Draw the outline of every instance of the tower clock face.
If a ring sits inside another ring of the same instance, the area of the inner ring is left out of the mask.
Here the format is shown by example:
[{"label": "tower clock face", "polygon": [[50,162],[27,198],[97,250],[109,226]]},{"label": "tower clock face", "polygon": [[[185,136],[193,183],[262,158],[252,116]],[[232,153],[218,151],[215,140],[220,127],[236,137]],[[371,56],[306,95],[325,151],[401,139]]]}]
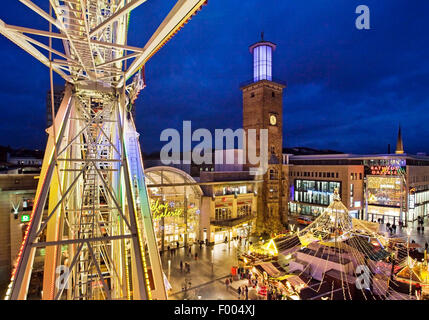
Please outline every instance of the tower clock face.
[{"label": "tower clock face", "polygon": [[271,115],[270,118],[270,124],[274,126],[275,125],[277,124],[277,119],[275,115]]}]

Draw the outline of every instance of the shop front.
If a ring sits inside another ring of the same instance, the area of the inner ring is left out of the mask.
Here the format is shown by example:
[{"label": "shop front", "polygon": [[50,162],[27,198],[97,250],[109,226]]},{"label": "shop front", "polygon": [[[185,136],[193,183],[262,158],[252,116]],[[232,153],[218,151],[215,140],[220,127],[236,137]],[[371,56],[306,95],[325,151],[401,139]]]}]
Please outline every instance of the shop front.
[{"label": "shop front", "polygon": [[243,197],[235,196],[227,196],[214,200],[214,218],[212,218],[210,222],[211,228],[211,242],[215,243],[220,243],[241,237],[246,239],[251,233],[256,215],[256,204],[256,200],[254,196],[247,195]]},{"label": "shop front", "polygon": [[[400,176],[388,175],[368,175],[367,180],[366,195],[368,207],[368,220],[376,222],[380,219],[385,223],[395,224],[398,225],[400,221],[404,222],[404,218],[400,213],[405,210],[403,195],[403,181]],[[402,206],[403,210],[400,210]]]},{"label": "shop front", "polygon": [[161,250],[165,250],[169,247],[174,248],[178,245],[182,246],[193,243],[198,240],[200,219],[200,213],[201,189],[196,183],[194,179],[181,170],[171,167],[153,167],[145,171],[152,215],[159,248]]}]

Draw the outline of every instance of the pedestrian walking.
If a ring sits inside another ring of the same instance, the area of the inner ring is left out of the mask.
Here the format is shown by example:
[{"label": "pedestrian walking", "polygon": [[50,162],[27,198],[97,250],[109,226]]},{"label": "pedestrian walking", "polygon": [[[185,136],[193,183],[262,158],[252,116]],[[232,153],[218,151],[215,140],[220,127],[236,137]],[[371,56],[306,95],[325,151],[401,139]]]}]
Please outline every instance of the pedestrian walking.
[{"label": "pedestrian walking", "polygon": [[195,256],[195,260],[199,259],[198,258],[198,253],[196,251]]},{"label": "pedestrian walking", "polygon": [[241,287],[238,287],[238,299],[240,299],[241,295]]},{"label": "pedestrian walking", "polygon": [[182,274],[183,268],[183,263],[181,259],[180,264],[180,271]]},{"label": "pedestrian walking", "polygon": [[188,253],[190,255],[192,255],[192,251],[190,246],[189,248]]},{"label": "pedestrian walking", "polygon": [[225,280],[226,287],[227,291],[230,283],[228,278]]},{"label": "pedestrian walking", "polygon": [[247,285],[245,285],[245,299],[248,300],[248,294],[249,290]]},{"label": "pedestrian walking", "polygon": [[176,246],[178,250],[179,248],[179,243],[180,242],[176,241]]}]

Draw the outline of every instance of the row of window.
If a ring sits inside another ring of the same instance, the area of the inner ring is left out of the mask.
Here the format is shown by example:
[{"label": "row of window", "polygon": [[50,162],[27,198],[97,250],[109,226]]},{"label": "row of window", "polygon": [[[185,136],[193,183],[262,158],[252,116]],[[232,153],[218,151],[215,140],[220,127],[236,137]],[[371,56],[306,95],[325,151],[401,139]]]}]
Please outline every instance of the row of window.
[{"label": "row of window", "polygon": [[336,173],[332,172],[306,172],[294,171],[290,171],[289,175],[292,177],[313,177],[318,178],[316,177],[323,178],[337,178],[339,177],[339,173],[337,171]]},{"label": "row of window", "polygon": [[292,203],[289,203],[289,212],[293,215],[299,216],[300,215],[306,215],[317,216],[321,214],[324,208],[322,207],[313,206],[309,205]]},{"label": "row of window", "polygon": [[41,161],[37,160],[18,160],[17,163],[19,165],[27,165],[32,164],[41,165]]},{"label": "row of window", "polygon": [[240,217],[251,215],[252,211],[251,210],[251,205],[245,204],[247,205],[244,205],[238,206],[237,214],[239,218]]},{"label": "row of window", "polygon": [[215,211],[215,219],[218,220],[227,220],[231,219],[232,215],[232,210],[229,208],[216,208]]},{"label": "row of window", "polygon": [[361,173],[351,173],[350,175],[350,179],[353,180],[362,180],[363,178],[363,174]]},{"label": "row of window", "polygon": [[220,191],[219,189],[216,193],[217,196],[222,195],[240,194],[244,194],[248,193],[248,189],[246,185],[242,185],[244,186],[232,187],[223,187]]},{"label": "row of window", "polygon": [[329,193],[313,192],[309,191],[305,192],[299,191],[295,191],[295,201],[307,203],[317,204],[324,205],[329,205],[333,200],[333,193]]},{"label": "row of window", "polygon": [[[323,178],[339,178],[339,173],[337,172],[306,172],[294,171],[290,171],[289,176],[294,177],[311,177],[318,178],[316,177]],[[350,175],[350,179],[353,180],[362,180],[363,178],[363,174],[361,173],[351,173]]]},{"label": "row of window", "polygon": [[429,181],[429,176],[411,176],[410,179],[410,183],[426,182]]},{"label": "row of window", "polygon": [[333,181],[318,181],[304,180],[296,179],[295,184],[294,201],[301,202],[310,203],[315,204],[328,205],[332,202],[335,189],[337,189],[340,194],[341,192],[341,183]]},{"label": "row of window", "polygon": [[426,202],[429,202],[429,191],[425,191],[421,192],[415,193],[415,204],[417,205],[422,204]]},{"label": "row of window", "polygon": [[333,193],[335,189],[336,187],[340,193],[341,184],[340,182],[330,181],[324,181],[306,180],[302,180],[298,179],[296,180],[295,181],[295,190],[302,191],[311,191],[328,192]]},{"label": "row of window", "polygon": [[[216,208],[215,211],[215,219],[219,221],[220,220],[228,220],[232,218],[232,209],[227,207],[223,207],[225,208]],[[237,215],[238,217],[242,217],[247,216],[252,214],[252,209],[250,204],[246,204],[238,206],[237,211]]]}]

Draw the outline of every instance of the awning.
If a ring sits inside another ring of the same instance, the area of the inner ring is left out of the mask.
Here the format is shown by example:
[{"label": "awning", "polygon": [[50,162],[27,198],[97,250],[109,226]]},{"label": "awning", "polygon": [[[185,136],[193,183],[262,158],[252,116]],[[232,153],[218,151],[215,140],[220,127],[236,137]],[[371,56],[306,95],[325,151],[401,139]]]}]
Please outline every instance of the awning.
[{"label": "awning", "polygon": [[273,265],[273,264],[269,262],[265,262],[258,265],[259,266],[271,277],[276,278],[282,275],[283,272],[282,272]]}]

